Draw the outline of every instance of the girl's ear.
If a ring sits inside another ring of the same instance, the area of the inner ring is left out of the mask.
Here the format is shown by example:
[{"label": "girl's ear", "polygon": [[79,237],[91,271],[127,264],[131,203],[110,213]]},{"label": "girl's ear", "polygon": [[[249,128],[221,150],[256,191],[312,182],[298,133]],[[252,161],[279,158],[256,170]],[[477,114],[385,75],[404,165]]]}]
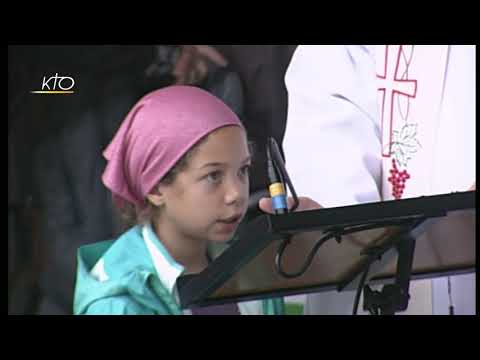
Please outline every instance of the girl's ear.
[{"label": "girl's ear", "polygon": [[162,207],[165,203],[165,195],[161,190],[159,185],[152,190],[152,192],[147,195],[147,200],[153,205],[157,207]]}]

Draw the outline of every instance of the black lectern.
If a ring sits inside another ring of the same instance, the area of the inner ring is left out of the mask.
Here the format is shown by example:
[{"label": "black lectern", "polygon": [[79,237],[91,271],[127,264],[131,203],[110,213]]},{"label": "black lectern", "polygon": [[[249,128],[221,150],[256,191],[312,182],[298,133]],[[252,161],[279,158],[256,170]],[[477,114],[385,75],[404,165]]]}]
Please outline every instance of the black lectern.
[{"label": "black lectern", "polygon": [[[395,279],[395,284],[384,285],[383,292],[373,291],[366,285],[364,305],[372,313],[391,314],[405,309],[408,303],[408,286],[410,279],[431,277],[475,271],[475,191],[469,191],[400,200],[396,200],[275,215],[261,215],[250,221],[239,230],[235,241],[227,248],[200,274],[182,276],[177,283],[182,307],[211,305],[234,301],[243,301],[269,297],[283,296],[336,289],[340,291],[362,286],[368,278],[370,284],[385,284]],[[275,261],[279,246],[286,236],[291,236],[290,243],[283,254],[282,268],[294,270],[298,269],[319,239],[325,239],[308,268],[300,277],[286,278],[278,273]]]}]

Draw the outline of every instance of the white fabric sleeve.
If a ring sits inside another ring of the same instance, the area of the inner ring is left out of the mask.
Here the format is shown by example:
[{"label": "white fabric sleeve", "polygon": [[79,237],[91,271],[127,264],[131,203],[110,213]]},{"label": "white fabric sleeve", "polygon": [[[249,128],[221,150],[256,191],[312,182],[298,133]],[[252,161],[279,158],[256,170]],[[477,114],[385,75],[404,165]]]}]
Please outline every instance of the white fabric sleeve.
[{"label": "white fabric sleeve", "polygon": [[377,101],[375,58],[372,48],[367,46],[350,46],[300,45],[294,54],[285,78],[288,94],[288,114],[285,138],[283,143],[286,159],[286,165],[298,195],[310,197],[325,207],[341,206],[380,200],[381,168],[381,142]]}]

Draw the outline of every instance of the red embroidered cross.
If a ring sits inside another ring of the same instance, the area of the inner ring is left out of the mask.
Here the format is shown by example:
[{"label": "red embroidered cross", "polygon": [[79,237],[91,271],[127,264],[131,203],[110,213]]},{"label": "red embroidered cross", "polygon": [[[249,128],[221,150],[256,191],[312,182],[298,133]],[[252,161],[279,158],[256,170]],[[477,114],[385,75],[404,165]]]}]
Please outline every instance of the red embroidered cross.
[{"label": "red embroidered cross", "polygon": [[396,94],[415,98],[417,89],[417,80],[405,80],[399,79],[398,73],[400,60],[402,53],[402,45],[385,45],[385,54],[383,68],[383,74],[377,74],[377,81],[378,91],[382,94],[382,98],[381,102],[382,106],[381,118],[382,130],[382,156],[386,157],[390,157],[391,151],[393,120],[393,105]]}]

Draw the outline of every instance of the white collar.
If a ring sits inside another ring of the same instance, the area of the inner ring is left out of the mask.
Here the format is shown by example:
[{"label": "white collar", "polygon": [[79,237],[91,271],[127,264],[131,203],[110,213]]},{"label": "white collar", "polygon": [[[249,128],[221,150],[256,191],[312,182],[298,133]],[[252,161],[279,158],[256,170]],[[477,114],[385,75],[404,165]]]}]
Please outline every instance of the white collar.
[{"label": "white collar", "polygon": [[[153,231],[151,224],[143,225],[142,234],[148,250],[152,258],[152,260],[158,276],[161,281],[171,294],[178,300],[178,296],[176,286],[176,282],[178,278],[184,271],[184,267],[175,261]],[[238,304],[241,314],[246,315],[255,315],[262,314],[262,301],[250,301],[248,302],[242,302]],[[184,313],[191,314],[190,310],[185,310]]]},{"label": "white collar", "polygon": [[148,250],[152,258],[153,264],[157,272],[159,278],[163,284],[172,295],[176,287],[175,287],[177,279],[184,271],[184,267],[175,261],[161,242],[156,235],[151,226],[151,224],[143,225],[142,234]]}]

